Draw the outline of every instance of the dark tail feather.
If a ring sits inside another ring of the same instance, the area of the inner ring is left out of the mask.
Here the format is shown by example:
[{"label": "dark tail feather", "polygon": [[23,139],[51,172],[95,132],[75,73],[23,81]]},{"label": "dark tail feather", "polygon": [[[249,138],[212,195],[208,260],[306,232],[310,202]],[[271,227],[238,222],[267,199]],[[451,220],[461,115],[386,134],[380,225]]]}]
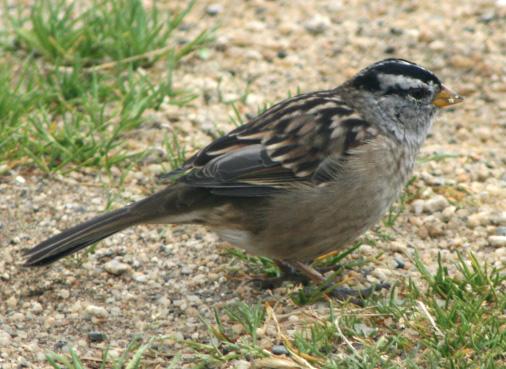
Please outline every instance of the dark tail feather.
[{"label": "dark tail feather", "polygon": [[126,228],[146,220],[144,217],[133,211],[131,205],[102,215],[70,228],[42,242],[30,250],[25,253],[26,259],[24,266],[41,266],[49,264],[61,258],[84,248]]},{"label": "dark tail feather", "polygon": [[178,222],[177,215],[185,213],[194,209],[200,209],[214,206],[222,201],[215,196],[210,196],[208,190],[190,187],[183,184],[176,184],[135,203],[129,205],[125,207],[102,215],[68,229],[44,241],[25,253],[26,259],[25,266],[41,266],[46,265],[84,248],[128,227],[141,223],[155,223],[159,220],[163,223],[171,223],[171,216],[177,216],[173,220],[174,224]]}]

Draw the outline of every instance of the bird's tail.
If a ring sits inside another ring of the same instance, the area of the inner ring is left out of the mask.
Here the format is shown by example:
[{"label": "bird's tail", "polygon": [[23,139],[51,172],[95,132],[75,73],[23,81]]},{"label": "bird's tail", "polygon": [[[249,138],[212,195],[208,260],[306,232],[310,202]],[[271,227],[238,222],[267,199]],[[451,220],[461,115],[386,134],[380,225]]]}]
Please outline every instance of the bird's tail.
[{"label": "bird's tail", "polygon": [[49,264],[57,260],[82,249],[103,239],[131,226],[142,223],[155,223],[162,218],[164,223],[170,223],[170,216],[179,214],[189,210],[200,201],[206,203],[202,199],[205,194],[191,189],[174,185],[147,198],[119,209],[104,214],[68,229],[42,242],[25,253],[25,266],[41,266]]},{"label": "bird's tail", "polygon": [[125,207],[120,209],[107,213],[75,226],[68,229],[42,242],[30,250],[25,253],[26,258],[25,266],[41,266],[46,265],[75,252],[103,239],[128,227],[136,224],[142,222],[142,219],[132,213],[130,207]]}]

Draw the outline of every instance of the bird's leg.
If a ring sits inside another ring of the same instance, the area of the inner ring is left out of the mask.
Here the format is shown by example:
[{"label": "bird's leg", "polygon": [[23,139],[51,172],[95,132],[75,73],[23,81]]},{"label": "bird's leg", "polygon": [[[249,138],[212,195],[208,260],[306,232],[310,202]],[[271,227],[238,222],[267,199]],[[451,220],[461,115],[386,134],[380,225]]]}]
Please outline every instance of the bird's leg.
[{"label": "bird's leg", "polygon": [[276,264],[280,268],[282,275],[278,277],[270,278],[256,278],[252,280],[259,284],[259,288],[270,289],[280,287],[284,281],[291,281],[301,283],[305,286],[312,282],[328,295],[342,301],[349,300],[361,306],[361,300],[367,298],[374,292],[383,289],[387,289],[391,286],[387,283],[382,283],[360,290],[349,288],[332,286],[332,281],[325,277],[324,274],[330,271],[336,271],[340,269],[341,265],[333,265],[319,269],[314,268],[307,264],[300,262],[294,262],[292,263],[280,260],[275,260]]},{"label": "bird's leg", "polygon": [[316,284],[327,294],[341,301],[348,300],[358,305],[362,305],[362,300],[369,297],[374,292],[383,289],[389,289],[390,285],[387,283],[380,283],[367,288],[358,290],[349,288],[339,287],[333,287],[328,279],[317,270],[308,265],[301,262],[294,262],[293,267]]},{"label": "bird's leg", "polygon": [[252,279],[260,288],[265,289],[272,289],[277,288],[281,286],[283,282],[287,281],[291,281],[299,283],[306,285],[311,281],[305,274],[300,273],[300,271],[291,264],[287,262],[280,260],[274,260],[274,261],[280,270],[282,274],[278,277],[266,278],[256,278]]},{"label": "bird's leg", "polygon": [[325,279],[323,275],[324,274],[331,271],[336,271],[340,269],[341,265],[332,265],[320,268],[313,268],[303,263],[304,267],[299,267],[294,264],[281,260],[274,260],[281,272],[281,276],[270,278],[254,278],[253,281],[260,283],[260,288],[271,289],[280,287],[283,282],[287,281],[291,281],[308,285],[311,281],[320,284]]}]

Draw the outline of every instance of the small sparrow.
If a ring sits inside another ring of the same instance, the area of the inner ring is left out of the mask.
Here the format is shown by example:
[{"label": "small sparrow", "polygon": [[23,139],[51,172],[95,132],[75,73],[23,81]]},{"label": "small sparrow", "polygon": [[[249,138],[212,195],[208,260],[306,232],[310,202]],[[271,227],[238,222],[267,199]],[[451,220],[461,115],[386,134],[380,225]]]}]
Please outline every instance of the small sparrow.
[{"label": "small sparrow", "polygon": [[126,228],[140,223],[173,224],[202,224],[217,232],[222,239],[252,254],[266,256],[282,261],[319,282],[323,276],[305,263],[321,255],[348,245],[377,222],[399,195],[412,172],[418,152],[426,138],[438,109],[461,102],[463,98],[444,86],[435,74],[417,64],[401,59],[387,59],[375,63],[360,71],[355,77],[334,89],[303,94],[281,101],[250,121],[214,141],[185,162],[174,174],[178,176],[176,181],[149,197],[70,228],[42,242],[26,253],[26,266],[47,265]]}]

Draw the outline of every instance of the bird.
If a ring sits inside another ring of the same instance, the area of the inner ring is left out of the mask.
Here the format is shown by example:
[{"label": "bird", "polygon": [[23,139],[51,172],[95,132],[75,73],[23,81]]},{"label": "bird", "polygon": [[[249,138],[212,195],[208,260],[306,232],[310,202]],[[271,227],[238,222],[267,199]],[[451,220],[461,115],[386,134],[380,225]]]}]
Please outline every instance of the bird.
[{"label": "bird", "polygon": [[413,171],[417,155],[429,132],[437,112],[442,108],[462,102],[463,98],[442,83],[433,72],[413,62],[398,58],[390,58],[373,63],[336,88],[300,94],[279,102],[242,125],[213,141],[190,158],[179,168],[169,174],[172,179],[164,188],[150,196],[72,227],[40,243],[25,253],[25,266],[42,266],[50,264],[131,226],[143,223],[160,224],[201,224],[216,232],[223,240],[252,254],[273,258],[316,281],[322,281],[323,275],[309,265],[312,260],[326,253],[344,248],[377,223],[399,195]]}]

